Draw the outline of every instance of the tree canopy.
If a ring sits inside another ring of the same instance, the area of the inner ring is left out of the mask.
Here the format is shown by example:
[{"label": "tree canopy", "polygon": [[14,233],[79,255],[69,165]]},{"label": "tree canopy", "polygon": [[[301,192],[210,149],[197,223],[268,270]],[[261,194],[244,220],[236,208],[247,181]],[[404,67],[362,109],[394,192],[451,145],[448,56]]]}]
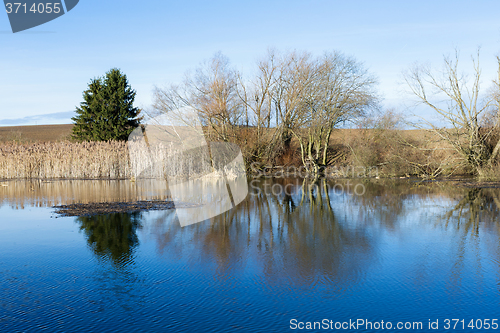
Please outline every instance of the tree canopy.
[{"label": "tree canopy", "polygon": [[119,69],[113,68],[106,73],[104,77],[96,78],[92,79],[88,85],[88,89],[83,92],[83,97],[84,101],[76,109],[77,116],[72,118],[75,124],[72,134],[72,138],[79,141],[97,141],[120,140],[126,140],[131,132],[139,125],[142,118],[139,115],[141,110],[133,105],[136,94],[136,91],[131,88],[126,75],[122,73]]}]

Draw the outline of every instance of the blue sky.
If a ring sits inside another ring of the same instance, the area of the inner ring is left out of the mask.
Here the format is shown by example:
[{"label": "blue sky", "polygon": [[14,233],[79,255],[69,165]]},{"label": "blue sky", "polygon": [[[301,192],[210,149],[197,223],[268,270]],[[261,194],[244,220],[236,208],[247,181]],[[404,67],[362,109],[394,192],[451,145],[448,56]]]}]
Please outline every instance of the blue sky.
[{"label": "blue sky", "polygon": [[488,86],[496,73],[496,55],[500,55],[500,0],[482,1],[289,1],[136,1],[80,0],[79,4],[70,12],[55,20],[24,32],[13,34],[10,29],[7,14],[0,15],[0,125],[54,123],[67,122],[69,113],[82,101],[82,94],[91,78],[102,75],[112,67],[117,67],[126,73],[132,86],[137,92],[136,105],[147,108],[152,102],[152,87],[180,81],[186,71],[193,68],[219,51],[228,56],[232,64],[245,74],[250,75],[254,64],[271,46],[281,50],[304,50],[319,55],[325,51],[338,50],[355,57],[380,79],[379,91],[385,107],[393,107],[402,110],[412,96],[404,93],[401,72],[417,61],[439,67],[444,54],[453,54],[455,48],[460,49],[462,63],[468,66],[470,57],[480,45],[484,87]]}]

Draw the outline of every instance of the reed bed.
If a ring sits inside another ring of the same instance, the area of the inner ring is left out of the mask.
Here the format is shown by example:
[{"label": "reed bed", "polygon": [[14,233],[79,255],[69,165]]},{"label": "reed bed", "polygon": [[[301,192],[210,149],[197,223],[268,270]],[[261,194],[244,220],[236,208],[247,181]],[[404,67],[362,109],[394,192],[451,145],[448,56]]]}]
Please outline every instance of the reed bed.
[{"label": "reed bed", "polygon": [[0,144],[0,179],[123,179],[131,176],[131,172],[127,146],[125,142],[87,142],[79,143],[67,141],[47,143],[6,143]]},{"label": "reed bed", "polygon": [[217,150],[219,161],[212,161],[208,154],[202,150],[195,150],[187,152],[181,152],[172,145],[154,145],[150,147],[115,141],[103,142],[85,142],[81,143],[66,141],[46,143],[0,143],[0,178],[5,180],[14,179],[84,179],[88,180],[107,179],[168,179],[175,182],[212,175],[216,178],[224,176],[232,178],[245,173],[245,167],[241,156],[234,162],[236,155],[234,151]]}]

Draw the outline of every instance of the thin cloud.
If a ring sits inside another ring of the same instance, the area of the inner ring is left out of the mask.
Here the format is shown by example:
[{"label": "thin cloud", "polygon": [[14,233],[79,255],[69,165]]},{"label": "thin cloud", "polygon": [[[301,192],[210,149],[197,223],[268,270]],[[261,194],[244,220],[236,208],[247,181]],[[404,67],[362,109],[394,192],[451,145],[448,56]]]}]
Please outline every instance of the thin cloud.
[{"label": "thin cloud", "polygon": [[34,125],[61,124],[68,124],[72,123],[71,118],[75,116],[75,111],[69,111],[67,112],[62,112],[46,114],[39,115],[29,116],[23,118],[9,119],[0,119],[0,126],[11,126]]}]

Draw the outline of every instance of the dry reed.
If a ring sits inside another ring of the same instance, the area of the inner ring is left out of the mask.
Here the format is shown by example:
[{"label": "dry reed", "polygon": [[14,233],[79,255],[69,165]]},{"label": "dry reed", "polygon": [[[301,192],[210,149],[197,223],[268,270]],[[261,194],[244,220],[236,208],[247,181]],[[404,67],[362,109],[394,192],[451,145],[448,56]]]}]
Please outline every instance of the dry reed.
[{"label": "dry reed", "polygon": [[[211,173],[216,176],[223,176],[215,172],[209,157],[197,151],[186,154],[180,154],[175,148],[156,145],[150,148],[139,146],[128,146],[126,142],[111,141],[107,142],[87,142],[79,143],[66,141],[47,143],[0,143],[0,179],[127,179],[134,178],[173,179],[177,178],[181,181],[204,176]],[[229,165],[219,166],[218,171],[223,167],[226,177],[233,178],[245,172],[243,164],[229,163],[235,156],[227,161]],[[132,147],[133,156],[132,161],[129,156],[129,147]]]},{"label": "dry reed", "polygon": [[0,144],[0,179],[122,179],[131,176],[127,146],[125,142],[91,142],[75,143],[67,141],[62,142],[21,144],[17,143],[6,143]]},{"label": "dry reed", "polygon": [[129,142],[129,148],[132,157],[131,162],[132,174],[134,178],[140,178],[167,179],[171,182],[180,182],[201,177],[218,179],[224,177],[232,179],[245,174],[245,166],[242,157],[238,158],[239,152],[239,146],[222,143],[217,143],[213,142],[210,144],[211,152],[207,146],[184,151],[172,143],[164,144],[156,144],[146,147],[146,145]]}]

